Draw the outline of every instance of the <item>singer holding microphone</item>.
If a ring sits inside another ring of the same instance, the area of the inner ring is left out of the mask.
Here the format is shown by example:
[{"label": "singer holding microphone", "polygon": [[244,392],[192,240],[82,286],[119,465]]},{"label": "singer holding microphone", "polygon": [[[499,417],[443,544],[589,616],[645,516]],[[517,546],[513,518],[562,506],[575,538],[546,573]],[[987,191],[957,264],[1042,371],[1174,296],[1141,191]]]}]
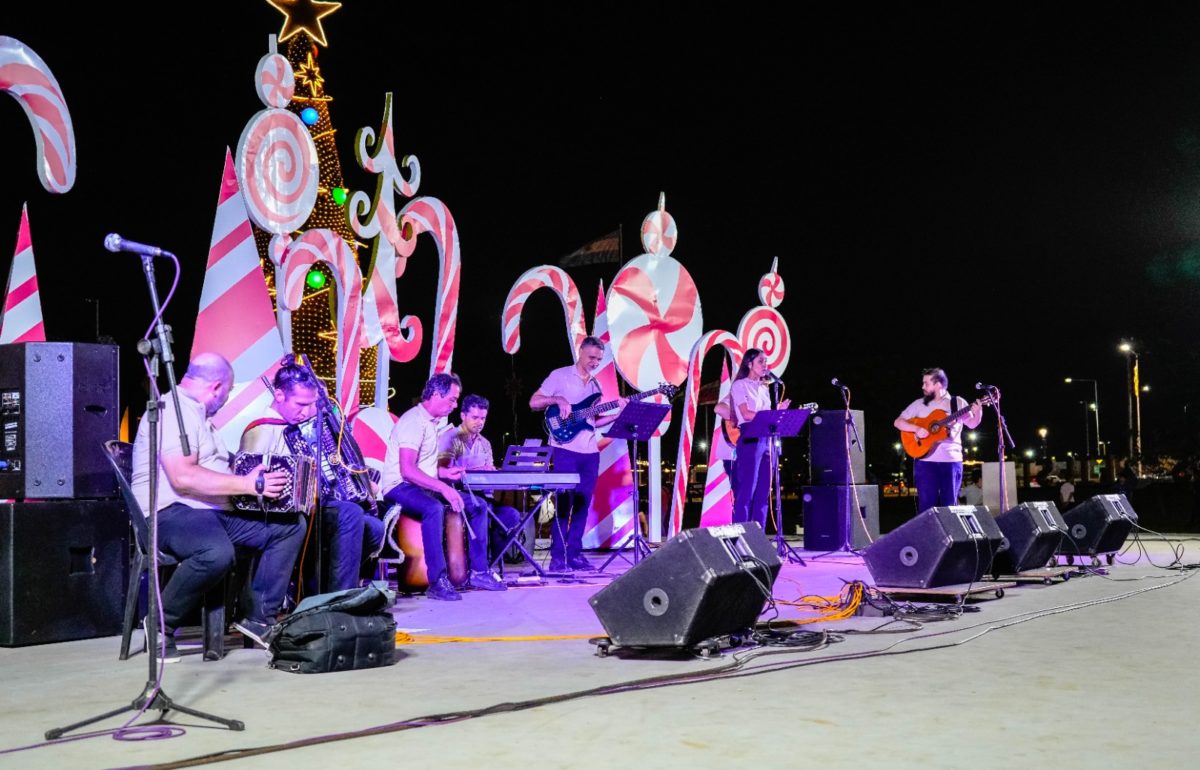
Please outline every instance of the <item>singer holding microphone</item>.
[{"label": "singer holding microphone", "polygon": [[[756,521],[765,531],[772,471],[769,459],[769,447],[766,439],[752,438],[740,435],[737,442],[734,486],[734,505],[732,519],[734,523]],[[739,427],[752,420],[759,411],[772,409],[770,383],[778,381],[768,368],[766,357],[762,350],[751,348],[746,351],[731,388],[730,395],[734,419]],[[785,398],[776,408],[786,409],[791,401]]]},{"label": "singer holding microphone", "polygon": [[970,404],[962,397],[952,397],[948,391],[948,377],[941,368],[927,368],[922,371],[922,397],[912,402],[893,422],[898,431],[914,433],[921,441],[932,437],[927,425],[933,427],[932,423],[940,422],[944,427],[932,436],[933,441],[926,454],[914,461],[914,484],[917,490],[919,513],[937,506],[957,505],[963,471],[961,434],[964,426],[975,429],[982,420],[982,402],[977,400]]}]

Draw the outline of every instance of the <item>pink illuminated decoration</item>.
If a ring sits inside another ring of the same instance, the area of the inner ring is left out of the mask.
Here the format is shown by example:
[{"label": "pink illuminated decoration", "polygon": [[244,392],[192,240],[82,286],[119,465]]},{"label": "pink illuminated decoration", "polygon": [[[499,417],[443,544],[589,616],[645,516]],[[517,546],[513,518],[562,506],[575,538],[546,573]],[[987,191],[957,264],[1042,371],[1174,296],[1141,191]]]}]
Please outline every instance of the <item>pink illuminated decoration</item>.
[{"label": "pink illuminated decoration", "polygon": [[687,375],[687,384],[683,412],[681,434],[679,440],[673,494],[667,536],[677,534],[682,526],[683,508],[687,498],[687,485],[689,477],[690,462],[701,380],[701,367],[704,359],[713,348],[721,346],[737,365],[740,361],[743,350],[736,337],[727,331],[717,330],[705,333],[695,343],[690,354]]},{"label": "pink illuminated decoration", "polygon": [[283,261],[283,285],[277,284],[277,303],[291,310],[297,310],[303,300],[305,279],[312,266],[319,261],[332,265],[337,287],[337,328],[338,348],[335,391],[332,395],[346,415],[353,417],[359,408],[359,365],[363,332],[362,319],[362,277],[353,252],[339,235],[327,229],[316,229],[305,232],[289,245]]},{"label": "pink illuminated decoration", "polygon": [[451,372],[455,339],[461,276],[461,251],[456,224],[448,208],[440,200],[430,197],[422,197],[409,202],[400,213],[401,233],[411,231],[413,239],[422,233],[429,233],[433,238],[439,254],[439,274],[431,355],[430,374]]},{"label": "pink illuminated decoration", "polygon": [[[608,439],[602,435],[599,439],[600,459],[595,490],[583,538],[584,548],[610,548],[621,544],[631,532],[634,520],[632,473],[627,441]],[[592,334],[605,344],[605,355],[596,377],[601,387],[603,401],[614,400],[619,396],[617,374],[612,360],[603,281],[599,285]]]},{"label": "pink illuminated decoration", "polygon": [[785,292],[784,282],[778,271],[778,257],[773,259],[771,271],[763,275],[759,282],[758,295],[761,303],[772,308],[778,307],[782,303]]},{"label": "pink illuminated decoration", "polygon": [[268,53],[258,62],[256,77],[256,89],[261,102],[270,108],[285,108],[291,101],[294,95],[294,74],[290,63],[286,57],[277,53]]},{"label": "pink illuminated decoration", "polygon": [[373,406],[360,409],[353,423],[352,432],[368,467],[382,473],[386,456],[386,443],[392,428],[399,418],[381,407]]},{"label": "pink illuminated decoration", "polygon": [[10,37],[0,36],[0,90],[10,95],[19,102],[29,121],[36,141],[38,174],[43,188],[52,193],[61,194],[71,189],[75,181],[77,158],[72,118],[60,86],[47,65],[35,52],[20,41]]},{"label": "pink illuminated decoration", "polygon": [[376,403],[385,403],[388,389],[388,359],[403,363],[413,360],[418,354],[423,338],[423,327],[420,319],[413,315],[400,316],[396,280],[404,274],[408,259],[415,249],[416,240],[412,231],[405,237],[395,211],[394,193],[412,198],[420,185],[420,165],[416,157],[406,157],[402,166],[410,172],[409,179],[404,176],[394,154],[392,93],[385,95],[384,112],[379,140],[373,128],[361,128],[356,136],[356,157],[362,169],[379,176],[373,201],[365,192],[357,191],[349,198],[350,226],[358,238],[372,244],[368,290],[364,298],[364,322],[368,344],[380,347],[376,394]]},{"label": "pink illuminated decoration", "polygon": [[247,210],[255,224],[268,232],[277,234],[295,231],[307,221],[315,204],[319,177],[318,159],[315,144],[306,126],[295,114],[283,109],[267,109],[258,113],[247,123],[239,140],[237,151],[237,177],[245,197]]},{"label": "pink illuminated decoration", "polygon": [[700,298],[695,283],[686,269],[670,255],[678,240],[674,219],[665,211],[665,196],[660,195],[658,210],[647,216],[642,226],[642,242],[647,252],[624,265],[615,278],[608,294],[609,326],[613,339],[616,365],[622,376],[638,391],[651,390],[663,381],[678,385],[686,378],[688,370],[688,353],[701,334],[703,326]]},{"label": "pink illuminated decoration", "polygon": [[[700,527],[718,526],[730,523],[732,519],[732,481],[727,472],[725,462],[734,458],[734,447],[726,438],[722,423],[722,418],[714,414],[715,420],[709,447],[708,466],[702,503]],[[728,362],[723,360],[719,391],[718,402],[725,401],[729,395],[731,384]]]},{"label": "pink illuminated decoration", "polygon": [[16,244],[0,315],[0,344],[46,341],[42,310],[27,212],[27,206],[23,206]]},{"label": "pink illuminated decoration", "polygon": [[784,298],[784,282],[778,271],[778,257],[772,261],[771,271],[761,277],[758,288],[758,296],[763,305],[753,308],[744,315],[739,324],[738,337],[744,349],[757,348],[766,354],[768,365],[774,374],[781,377],[790,361],[791,343],[789,329],[781,313],[776,309]]},{"label": "pink illuminated decoration", "polygon": [[549,289],[557,295],[563,306],[567,335],[571,348],[573,361],[577,359],[579,345],[587,335],[583,317],[582,303],[575,283],[565,271],[557,267],[544,265],[528,270],[519,277],[510,290],[503,309],[501,328],[503,349],[510,354],[515,354],[521,347],[520,322],[525,304],[531,294],[540,289]]},{"label": "pink illuminated decoration", "polygon": [[218,352],[234,365],[234,385],[227,403],[212,419],[228,446],[236,446],[246,425],[268,406],[273,396],[260,380],[262,376],[272,376],[285,350],[279,333],[243,198],[238,185],[232,156],[227,148],[193,342],[191,357],[203,352]]}]

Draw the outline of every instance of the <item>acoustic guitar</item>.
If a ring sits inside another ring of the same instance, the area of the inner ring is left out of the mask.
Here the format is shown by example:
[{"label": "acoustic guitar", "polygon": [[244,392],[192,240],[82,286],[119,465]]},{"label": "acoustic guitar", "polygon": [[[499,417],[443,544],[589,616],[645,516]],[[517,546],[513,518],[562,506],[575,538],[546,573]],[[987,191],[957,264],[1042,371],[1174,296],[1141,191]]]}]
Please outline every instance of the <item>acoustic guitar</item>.
[{"label": "acoustic guitar", "polygon": [[[906,420],[911,424],[925,428],[930,434],[924,439],[918,438],[915,432],[901,431],[900,438],[906,453],[915,459],[921,459],[931,453],[938,443],[950,437],[949,428],[969,412],[971,405],[948,414],[943,410],[937,408],[924,417],[916,417]],[[984,406],[993,405],[993,396],[989,394],[978,400]]]},{"label": "acoustic guitar", "polygon": [[[583,430],[595,430],[587,420],[596,415],[609,411],[618,405],[617,400],[596,404],[602,394],[596,393],[573,405],[567,418],[560,418],[561,410],[557,404],[553,404],[545,410],[544,427],[548,434],[560,443],[566,444]],[[639,401],[659,393],[665,394],[669,399],[674,397],[677,391],[676,386],[663,382],[656,388],[626,397],[628,402]]]}]

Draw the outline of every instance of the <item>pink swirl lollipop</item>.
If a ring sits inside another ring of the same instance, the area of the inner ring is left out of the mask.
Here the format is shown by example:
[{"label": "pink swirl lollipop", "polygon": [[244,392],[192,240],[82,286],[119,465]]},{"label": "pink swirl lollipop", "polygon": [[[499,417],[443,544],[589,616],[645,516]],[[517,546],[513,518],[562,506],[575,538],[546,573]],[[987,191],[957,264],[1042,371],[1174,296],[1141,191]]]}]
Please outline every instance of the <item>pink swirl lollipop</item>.
[{"label": "pink swirl lollipop", "polygon": [[540,289],[547,288],[557,295],[563,306],[567,334],[571,345],[573,358],[577,354],[579,346],[587,335],[583,318],[582,304],[576,284],[565,271],[558,267],[542,265],[529,270],[522,274],[513,285],[506,299],[502,315],[502,346],[506,353],[515,354],[521,347],[520,322],[525,304],[531,294]]},{"label": "pink swirl lollipop", "polygon": [[738,329],[738,338],[743,349],[756,348],[763,351],[766,355],[769,368],[777,375],[782,375],[786,369],[790,358],[790,333],[783,317],[778,311],[770,307],[759,306],[746,313],[740,321]]},{"label": "pink swirl lollipop", "polygon": [[665,194],[660,193],[658,204],[658,209],[645,217],[641,230],[641,241],[647,254],[662,256],[669,255],[677,245],[678,233],[674,219],[665,209]]},{"label": "pink swirl lollipop", "polygon": [[297,230],[307,220],[315,204],[319,177],[318,159],[314,142],[307,128],[297,116],[287,110],[267,109],[256,114],[247,124],[239,140],[237,151],[238,180],[245,196],[248,213],[256,225],[271,233],[283,233]]},{"label": "pink swirl lollipop", "polygon": [[763,305],[773,308],[778,307],[783,300],[785,292],[784,282],[777,270],[779,258],[775,258],[770,272],[761,277],[758,288],[758,296]]},{"label": "pink swirl lollipop", "polygon": [[638,390],[649,390],[662,382],[681,383],[687,375],[687,357],[692,346],[702,333],[703,321],[698,289],[688,271],[674,258],[643,255],[631,261],[619,271],[613,282],[608,295],[608,321],[613,340],[615,361],[622,376]]},{"label": "pink swirl lollipop", "polygon": [[294,94],[294,75],[291,65],[285,56],[275,53],[268,53],[259,60],[256,73],[256,90],[260,99],[265,106],[271,108],[285,108],[291,101]]},{"label": "pink swirl lollipop", "polygon": [[31,124],[36,142],[39,179],[46,190],[52,193],[65,193],[73,187],[76,174],[76,149],[72,118],[59,84],[46,64],[35,52],[20,41],[10,37],[0,36],[0,91],[8,93],[19,102]]}]

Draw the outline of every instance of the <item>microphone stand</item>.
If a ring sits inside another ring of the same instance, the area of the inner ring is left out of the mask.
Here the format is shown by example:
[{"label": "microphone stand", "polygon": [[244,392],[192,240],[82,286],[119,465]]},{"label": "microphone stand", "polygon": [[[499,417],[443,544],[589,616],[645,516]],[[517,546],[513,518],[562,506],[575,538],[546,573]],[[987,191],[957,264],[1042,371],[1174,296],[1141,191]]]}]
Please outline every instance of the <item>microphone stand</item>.
[{"label": "microphone stand", "polygon": [[1015,448],[1015,444],[1007,427],[1006,421],[1002,414],[1000,405],[1001,397],[999,389],[989,386],[986,391],[993,397],[993,406],[996,412],[998,428],[998,446],[1000,499],[1000,512],[1007,512],[1006,459],[1006,440],[1009,448]]},{"label": "microphone stand", "polygon": [[[867,529],[866,522],[862,521],[862,513],[857,504],[857,495],[853,473],[853,466],[850,446],[847,446],[844,479],[845,487],[844,506],[846,526],[843,536],[843,542],[840,550],[854,552],[854,547],[852,518],[862,523],[863,529]],[[851,441],[849,434],[853,436],[852,442],[861,454],[864,450],[850,404],[850,389],[843,385],[838,385],[844,404],[844,417],[845,423],[848,428],[847,441]],[[867,535],[869,541],[870,535],[868,530]]]},{"label": "microphone stand", "polygon": [[243,722],[213,715],[175,703],[163,690],[158,635],[161,631],[160,584],[158,570],[158,518],[157,513],[159,460],[158,433],[159,409],[157,378],[159,360],[165,363],[184,455],[191,454],[183,424],[182,415],[172,361],[170,330],[162,321],[162,312],[156,286],[152,257],[143,255],[142,262],[156,321],[156,340],[142,340],[137,346],[139,353],[149,358],[151,397],[148,401],[146,412],[149,468],[155,469],[148,477],[150,556],[148,610],[145,632],[147,640],[149,677],[141,692],[130,705],[118,708],[67,726],[48,730],[45,734],[46,740],[54,740],[73,730],[128,711],[144,712],[157,709],[160,713],[160,722],[167,711],[175,711],[222,724],[234,731],[245,730]]}]

